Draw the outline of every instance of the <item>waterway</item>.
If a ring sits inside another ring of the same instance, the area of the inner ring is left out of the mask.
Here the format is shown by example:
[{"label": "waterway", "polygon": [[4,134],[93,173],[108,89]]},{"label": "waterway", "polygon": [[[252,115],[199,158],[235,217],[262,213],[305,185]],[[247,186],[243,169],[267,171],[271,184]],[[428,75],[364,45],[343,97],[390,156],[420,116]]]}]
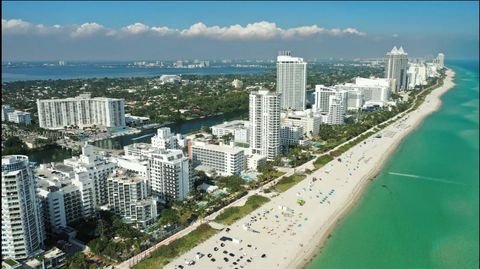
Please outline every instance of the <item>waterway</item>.
[{"label": "waterway", "polygon": [[234,74],[240,75],[245,74],[256,74],[271,71],[272,67],[238,67],[227,65],[216,65],[204,68],[174,68],[156,67],[142,68],[129,66],[127,62],[83,63],[72,63],[65,66],[59,66],[51,62],[52,66],[44,66],[40,63],[31,62],[33,63],[21,63],[13,65],[2,64],[2,82],[25,81],[30,80],[69,79],[92,78],[102,78],[106,77],[111,78],[134,77],[153,77],[167,74],[180,75],[211,75]]},{"label": "waterway", "polygon": [[[248,118],[248,112],[240,113],[236,112],[234,113],[227,113],[206,118],[201,118],[165,125],[166,127],[170,127],[172,132],[184,134],[199,130],[204,126],[208,126],[208,127],[228,121],[238,119],[244,119]],[[139,133],[131,135],[117,137],[109,139],[97,141],[93,143],[96,146],[107,149],[123,149],[124,146],[134,143],[150,143],[152,136],[157,132],[157,128],[146,129]],[[60,147],[49,147],[49,148],[29,154],[30,160],[37,163],[62,162],[64,159],[72,156],[71,150],[63,149]]]},{"label": "waterway", "polygon": [[447,63],[456,72],[455,87],[442,97],[443,104],[439,111],[428,117],[411,135],[406,138],[389,160],[380,174],[370,185],[357,205],[336,228],[323,248],[307,267],[309,269],[327,269],[426,268],[479,268],[479,96],[479,84],[478,61],[459,61]]}]

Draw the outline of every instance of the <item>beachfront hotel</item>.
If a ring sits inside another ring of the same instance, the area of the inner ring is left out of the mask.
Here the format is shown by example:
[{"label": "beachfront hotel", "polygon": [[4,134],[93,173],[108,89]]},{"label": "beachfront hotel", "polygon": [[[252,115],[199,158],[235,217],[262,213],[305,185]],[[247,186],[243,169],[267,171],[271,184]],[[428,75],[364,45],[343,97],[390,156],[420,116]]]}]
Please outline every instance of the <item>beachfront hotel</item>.
[{"label": "beachfront hotel", "polygon": [[195,165],[200,165],[215,170],[216,173],[222,176],[240,175],[246,168],[246,162],[244,150],[243,148],[235,147],[228,145],[219,145],[209,144],[205,142],[195,141],[192,145],[192,160]]},{"label": "beachfront hotel", "polygon": [[314,112],[319,113],[326,115],[326,117],[322,117],[322,122],[329,124],[343,124],[345,115],[347,111],[348,103],[348,93],[346,90],[340,89],[333,87],[328,87],[321,85],[316,85],[314,94],[315,102],[312,108]]},{"label": "beachfront hotel", "polygon": [[252,153],[262,155],[267,157],[267,160],[272,160],[280,154],[280,102],[281,94],[269,91],[265,89],[264,90],[254,91],[251,92],[249,98],[249,110],[250,136],[249,140]]},{"label": "beachfront hotel", "polygon": [[281,94],[281,109],[303,110],[305,109],[306,93],[306,68],[307,64],[302,58],[292,57],[290,51],[281,51],[277,57],[277,62],[276,66],[277,72],[277,81],[276,85],[277,89],[277,93]]},{"label": "beachfront hotel", "polygon": [[340,85],[336,85],[332,87],[338,90],[348,91],[347,102],[347,109],[357,109],[361,107],[366,102],[378,104],[383,107],[389,100],[391,92],[391,89],[395,87],[395,80],[382,78],[366,78],[356,77],[354,83],[347,83]]},{"label": "beachfront hotel", "polygon": [[312,109],[308,109],[303,111],[286,111],[281,113],[281,125],[290,125],[302,128],[304,135],[309,137],[318,136],[319,132],[320,124],[322,123],[322,119],[318,113],[314,113]]},{"label": "beachfront hotel", "polygon": [[42,215],[41,205],[36,194],[34,176],[27,156],[19,155],[2,156],[2,176],[1,180],[2,196],[2,252],[2,260],[6,258],[17,259],[23,260],[34,255],[42,248],[45,237]]},{"label": "beachfront hotel", "polygon": [[158,216],[157,209],[157,202],[153,197],[149,196],[145,177],[139,176],[124,169],[117,169],[111,174],[107,180],[108,184],[108,205],[110,209],[127,223],[135,223],[139,227],[143,228],[154,223]]},{"label": "beachfront hotel", "polygon": [[73,125],[82,128],[96,126],[100,126],[112,128],[119,127],[125,127],[125,120],[124,99],[120,99],[100,97],[92,98],[90,93],[85,93],[73,98],[37,100],[37,105],[39,121],[39,126],[46,129],[61,129]]},{"label": "beachfront hotel", "polygon": [[158,149],[148,154],[149,164],[150,183],[152,195],[163,201],[182,200],[186,199],[188,195],[193,188],[193,176],[189,159],[183,155],[182,150],[173,149],[167,150],[160,150]]},{"label": "beachfront hotel", "polygon": [[[66,169],[70,169],[73,180],[72,179],[73,184],[81,188],[86,188],[81,192],[85,194],[82,198],[86,200],[84,203],[91,204],[91,208],[99,207],[108,203],[107,194],[105,191],[109,174],[114,171],[115,165],[106,158],[93,152],[93,146],[86,143],[82,148],[82,153],[79,157],[75,156],[64,160],[63,165]],[[93,186],[93,193],[90,192]]]},{"label": "beachfront hotel", "polygon": [[401,91],[407,89],[407,77],[408,61],[407,54],[401,46],[399,50],[395,47],[391,51],[386,54],[385,67],[385,78],[395,79],[395,84],[394,91]]}]

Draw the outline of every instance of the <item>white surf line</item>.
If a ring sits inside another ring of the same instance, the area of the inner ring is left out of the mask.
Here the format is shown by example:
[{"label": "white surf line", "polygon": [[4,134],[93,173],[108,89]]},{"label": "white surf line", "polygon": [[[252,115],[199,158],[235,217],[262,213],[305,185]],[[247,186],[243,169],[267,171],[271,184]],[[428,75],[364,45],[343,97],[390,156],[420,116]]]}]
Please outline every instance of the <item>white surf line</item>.
[{"label": "white surf line", "polygon": [[394,172],[390,172],[387,174],[393,175],[405,177],[421,179],[431,181],[445,183],[450,184],[465,185],[465,184],[453,181],[451,181],[443,179],[428,177],[418,175],[399,173]]}]

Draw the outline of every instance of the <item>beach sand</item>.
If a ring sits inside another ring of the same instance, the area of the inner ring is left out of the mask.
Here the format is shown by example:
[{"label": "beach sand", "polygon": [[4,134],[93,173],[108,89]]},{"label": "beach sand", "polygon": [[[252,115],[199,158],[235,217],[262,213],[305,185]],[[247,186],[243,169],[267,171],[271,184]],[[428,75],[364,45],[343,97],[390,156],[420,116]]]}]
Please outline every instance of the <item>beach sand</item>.
[{"label": "beach sand", "polygon": [[[441,104],[440,96],[453,87],[454,71],[448,70],[444,85],[432,91],[421,106],[349,150],[322,168],[314,172],[301,182],[235,223],[229,226],[230,231],[224,230],[171,262],[165,268],[175,268],[179,265],[190,268],[303,268],[323,244],[338,222],[358,200],[368,183],[378,174],[385,162],[398,146],[407,134],[414,130],[426,116],[437,110]],[[297,203],[298,197],[305,201],[303,207]],[[226,236],[234,241],[221,241],[220,238]],[[202,258],[196,258],[197,251],[204,254]],[[186,265],[186,261],[195,261],[194,265]],[[381,134],[381,138],[376,138],[376,134]]]}]

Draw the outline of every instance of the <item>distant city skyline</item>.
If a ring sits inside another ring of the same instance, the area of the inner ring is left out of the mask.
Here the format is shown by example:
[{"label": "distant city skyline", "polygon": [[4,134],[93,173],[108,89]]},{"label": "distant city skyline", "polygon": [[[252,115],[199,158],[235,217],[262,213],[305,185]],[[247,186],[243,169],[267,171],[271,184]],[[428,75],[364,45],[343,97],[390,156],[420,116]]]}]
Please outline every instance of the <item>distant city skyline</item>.
[{"label": "distant city skyline", "polygon": [[4,61],[60,60],[71,61],[158,59],[168,60],[183,59],[275,59],[278,50],[291,50],[294,54],[307,59],[343,58],[347,59],[381,57],[394,46],[403,46],[411,57],[444,53],[448,59],[478,58],[478,2],[357,2],[353,3],[331,2],[250,2],[246,3],[232,2],[8,2],[2,2],[2,57]]}]

